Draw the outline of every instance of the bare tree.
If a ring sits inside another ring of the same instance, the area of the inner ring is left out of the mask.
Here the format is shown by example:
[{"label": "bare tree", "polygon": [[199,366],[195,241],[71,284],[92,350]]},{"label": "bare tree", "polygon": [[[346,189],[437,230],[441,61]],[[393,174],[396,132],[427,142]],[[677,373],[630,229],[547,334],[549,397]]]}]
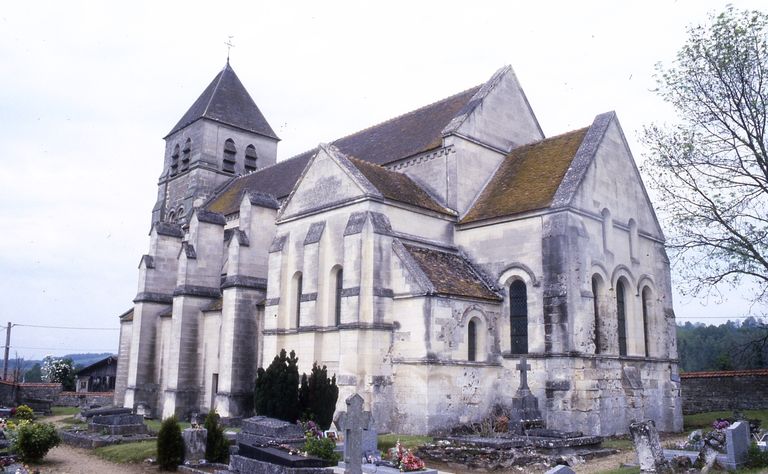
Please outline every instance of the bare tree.
[{"label": "bare tree", "polygon": [[660,194],[662,211],[676,268],[683,278],[684,290],[695,293],[748,282],[755,284],[757,291],[751,299],[755,302],[768,302],[768,155],[766,151],[766,108],[768,104],[768,15],[757,11],[738,11],[729,6],[723,13],[710,17],[710,23],[689,28],[687,41],[670,67],[657,66],[658,94],[674,107],[679,121],[673,125],[654,124],[645,128],[644,141],[651,151],[643,170],[651,187]]}]

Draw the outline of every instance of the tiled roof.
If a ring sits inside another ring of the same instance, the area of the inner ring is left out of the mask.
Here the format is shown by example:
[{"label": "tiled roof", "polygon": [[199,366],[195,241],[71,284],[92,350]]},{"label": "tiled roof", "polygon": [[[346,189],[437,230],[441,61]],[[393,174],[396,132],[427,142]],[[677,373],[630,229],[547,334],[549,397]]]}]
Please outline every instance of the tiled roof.
[{"label": "tiled roof", "polygon": [[460,296],[498,301],[502,300],[489,286],[472,267],[470,263],[459,255],[441,251],[408,245],[403,246],[414,259],[424,273],[431,282],[434,288],[434,293],[441,295]]},{"label": "tiled roof", "polygon": [[404,174],[388,170],[379,165],[370,163],[356,158],[349,158],[352,163],[385,198],[446,214],[455,215],[452,211],[440,205],[424,190],[411,180],[411,178]]},{"label": "tiled roof", "polygon": [[[385,165],[442,146],[442,130],[453,118],[469,106],[471,99],[480,88],[478,86],[455,95],[371,127],[331,142],[345,155],[380,165]],[[234,179],[227,184],[208,204],[208,210],[228,215],[237,212],[244,192],[255,191],[271,194],[279,200],[288,196],[304,168],[318,149],[312,149],[294,157],[271,166]]]},{"label": "tiled roof", "polygon": [[768,369],[750,369],[748,370],[715,371],[708,371],[690,372],[680,373],[680,378],[707,378],[730,377],[757,376],[768,376]]},{"label": "tiled roof", "polygon": [[117,361],[117,356],[111,355],[90,365],[83,368],[74,373],[77,375],[86,375],[95,370],[103,366],[115,365],[116,367]]},{"label": "tiled roof", "polygon": [[132,321],[133,319],[134,313],[134,309],[133,307],[128,310],[120,315],[118,317],[121,322],[126,321]]},{"label": "tiled roof", "polygon": [[276,135],[227,61],[226,66],[213,80],[169,133],[166,137],[170,135],[201,118],[206,118],[242,129],[277,139]]},{"label": "tiled roof", "polygon": [[511,151],[500,165],[498,169],[473,206],[460,222],[465,223],[506,216],[548,207],[552,200],[587,132],[587,127],[517,148]]}]

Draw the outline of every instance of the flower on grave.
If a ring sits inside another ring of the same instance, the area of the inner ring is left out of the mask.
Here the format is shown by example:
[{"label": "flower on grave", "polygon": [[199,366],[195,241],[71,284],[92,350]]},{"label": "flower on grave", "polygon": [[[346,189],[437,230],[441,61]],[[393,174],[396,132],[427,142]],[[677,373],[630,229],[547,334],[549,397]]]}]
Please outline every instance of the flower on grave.
[{"label": "flower on grave", "polygon": [[424,462],[418,457],[414,455],[411,451],[403,447],[398,440],[395,446],[389,450],[389,454],[390,458],[401,472],[407,472],[423,470],[425,466]]},{"label": "flower on grave", "polygon": [[323,431],[319,427],[314,421],[310,420],[305,423],[299,423],[302,427],[305,434],[305,439],[319,439],[324,437]]},{"label": "flower on grave", "polygon": [[713,422],[713,429],[721,431],[727,429],[730,425],[729,421],[725,419],[718,418],[717,420]]}]

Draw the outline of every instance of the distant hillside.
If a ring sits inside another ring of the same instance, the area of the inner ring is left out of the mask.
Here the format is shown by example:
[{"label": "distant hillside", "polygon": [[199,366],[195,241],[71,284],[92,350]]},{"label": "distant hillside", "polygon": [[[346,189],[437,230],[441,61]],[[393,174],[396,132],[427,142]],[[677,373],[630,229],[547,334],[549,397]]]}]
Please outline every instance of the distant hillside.
[{"label": "distant hillside", "polygon": [[[111,353],[80,353],[76,354],[67,354],[56,358],[71,358],[76,368],[85,367],[101,360],[113,354]],[[23,373],[24,372],[30,369],[36,364],[42,364],[42,360],[26,359],[18,359],[11,358],[9,361],[9,371],[14,370],[19,364]],[[0,359],[0,365],[3,363]]]}]

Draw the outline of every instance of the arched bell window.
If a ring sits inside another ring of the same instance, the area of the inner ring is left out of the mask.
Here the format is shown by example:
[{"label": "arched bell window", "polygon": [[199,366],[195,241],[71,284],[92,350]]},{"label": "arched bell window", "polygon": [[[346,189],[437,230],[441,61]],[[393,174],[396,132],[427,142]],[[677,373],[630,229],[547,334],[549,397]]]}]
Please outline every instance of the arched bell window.
[{"label": "arched bell window", "polygon": [[235,169],[236,157],[236,147],[234,141],[231,139],[226,139],[224,146],[224,153],[222,167],[223,170],[230,173],[234,173]]},{"label": "arched bell window", "polygon": [[252,145],[248,145],[245,150],[245,157],[244,168],[247,173],[257,170],[257,155],[255,147]]}]

